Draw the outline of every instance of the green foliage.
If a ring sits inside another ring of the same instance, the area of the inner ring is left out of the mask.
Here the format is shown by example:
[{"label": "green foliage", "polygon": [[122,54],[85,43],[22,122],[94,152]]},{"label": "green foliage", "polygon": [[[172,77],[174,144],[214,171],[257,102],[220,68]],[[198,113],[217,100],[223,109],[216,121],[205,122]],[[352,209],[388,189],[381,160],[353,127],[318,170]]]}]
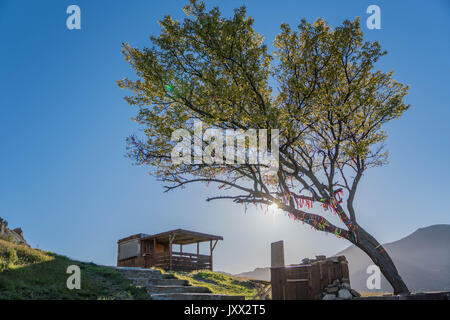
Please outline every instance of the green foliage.
[{"label": "green foliage", "polygon": [[0,251],[0,271],[6,270],[7,269],[13,267],[16,262],[18,261],[18,257],[16,251],[8,249],[7,249]]},{"label": "green foliage", "polygon": [[19,245],[9,241],[4,240],[0,240],[0,271],[11,269],[33,263],[43,262],[48,261],[52,259],[49,255],[41,251],[33,249],[23,245]]},{"label": "green foliage", "polygon": [[[136,95],[125,98],[129,103],[140,107],[135,120],[139,123],[145,125],[145,130],[147,142],[146,146],[159,154],[169,155],[173,145],[170,140],[173,129],[183,128],[192,131],[192,121],[196,119],[202,120],[205,126],[212,125],[224,128],[226,123],[238,128],[255,127],[255,123],[265,124],[267,116],[271,116],[270,105],[260,107],[255,101],[270,101],[271,90],[268,86],[271,58],[263,41],[263,37],[252,30],[253,19],[246,16],[246,11],[244,7],[236,9],[233,19],[222,18],[218,9],[214,8],[210,12],[206,12],[204,5],[193,2],[184,9],[189,16],[182,24],[167,15],[161,22],[161,36],[151,38],[154,48],[141,50],[132,47],[128,44],[124,44],[123,51],[126,59],[135,70],[140,79],[135,81],[124,79],[118,82],[120,87],[133,90]],[[149,164],[158,165],[160,174],[166,170],[174,170],[166,156],[146,159]]]},{"label": "green foliage", "polygon": [[[0,299],[126,299],[150,299],[144,288],[136,288],[117,271],[109,267],[98,266],[93,263],[86,263],[72,260],[66,257],[16,244],[0,240]],[[69,275],[66,271],[69,265],[79,265],[81,272],[81,290],[69,290],[65,284]]]},{"label": "green foliage", "polygon": [[[138,108],[135,120],[144,130],[145,137],[141,140],[134,137],[129,138],[130,157],[140,164],[150,164],[154,175],[166,183],[167,190],[183,187],[191,182],[217,183],[218,187],[240,192],[241,194],[212,197],[207,199],[231,199],[237,203],[274,204],[318,230],[335,234],[356,244],[359,231],[353,204],[360,179],[367,169],[387,163],[388,153],[383,146],[388,134],[384,131],[385,124],[400,117],[410,106],[403,102],[409,88],[393,79],[393,72],[384,72],[375,69],[376,62],[386,53],[378,42],[364,41],[358,17],[352,21],[347,20],[334,29],[319,17],[313,24],[303,19],[295,30],[284,23],[274,42],[275,50],[272,54],[268,52],[262,36],[253,30],[253,19],[247,16],[245,7],[237,8],[231,18],[224,18],[217,7],[207,11],[203,2],[192,0],[184,9],[188,17],[178,22],[167,15],[161,22],[161,35],[151,37],[151,48],[132,48],[129,44],[123,44],[123,54],[136,73],[137,79],[121,79],[117,85],[132,91],[125,101]],[[204,128],[233,129],[280,129],[279,165],[276,174],[268,176],[266,164],[197,163],[173,165],[170,152],[178,141],[171,141],[171,135],[175,129],[185,129],[193,135],[193,122],[201,119]],[[347,229],[334,225],[324,217],[300,208],[295,204],[298,199],[318,202],[327,208],[331,205]],[[346,205],[341,205],[335,198],[337,190],[346,192]],[[278,89],[274,92],[269,85],[271,79]]]},{"label": "green foliage", "polygon": [[[363,163],[363,167],[380,165],[386,162],[387,153],[380,152],[378,148],[386,138],[382,125],[401,116],[409,107],[402,101],[409,88],[392,79],[393,72],[385,73],[373,70],[375,62],[386,53],[377,42],[364,42],[358,18],[352,22],[347,20],[334,30],[321,19],[312,24],[303,20],[295,32],[286,24],[281,25],[281,33],[276,37],[274,57],[279,61],[274,64],[261,35],[253,31],[253,18],[247,17],[245,7],[237,8],[233,17],[229,19],[222,17],[217,7],[207,12],[203,3],[192,1],[184,9],[188,17],[182,23],[167,16],[160,22],[161,35],[151,37],[152,47],[141,50],[124,43],[123,50],[126,59],[137,73],[138,80],[125,79],[118,81],[119,86],[133,91],[135,95],[126,97],[127,102],[140,108],[135,120],[145,128],[145,163],[157,166],[156,175],[166,178],[181,169],[170,165],[170,153],[174,143],[169,140],[174,129],[184,128],[192,132],[192,122],[196,119],[202,120],[206,125],[218,128],[282,128],[282,141],[295,156],[298,164],[318,170],[328,170],[321,165],[330,161],[339,162],[342,167]],[[271,77],[277,81],[280,91],[275,96],[268,84]],[[200,170],[192,174],[210,177],[214,170],[214,165],[207,170]]]},{"label": "green foliage", "polygon": [[[281,84],[281,92],[277,99],[283,111],[280,115],[280,122],[287,136],[296,136],[299,131],[299,126],[306,129],[307,136],[316,143],[319,149],[337,156],[338,161],[344,164],[351,160],[364,160],[366,165],[383,165],[386,154],[372,154],[370,148],[384,141],[386,137],[385,131],[381,130],[382,125],[401,116],[409,107],[402,102],[409,88],[392,79],[393,72],[385,73],[373,70],[375,62],[386,53],[377,42],[364,42],[358,18],[353,21],[344,21],[343,25],[333,30],[321,18],[311,25],[303,19],[296,32],[285,24],[281,26],[281,33],[276,37],[275,44],[277,50],[274,55],[281,61],[276,70],[277,81]],[[292,142],[292,147],[312,146],[302,139]],[[337,155],[336,148],[341,150]]]}]

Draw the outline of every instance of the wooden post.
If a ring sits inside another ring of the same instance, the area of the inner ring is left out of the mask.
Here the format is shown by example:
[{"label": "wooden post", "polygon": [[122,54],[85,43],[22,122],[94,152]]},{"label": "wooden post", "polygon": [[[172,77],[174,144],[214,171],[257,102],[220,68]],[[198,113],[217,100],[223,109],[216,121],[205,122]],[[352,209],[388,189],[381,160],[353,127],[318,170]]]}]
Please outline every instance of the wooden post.
[{"label": "wooden post", "polygon": [[213,251],[218,242],[218,240],[215,240],[214,246],[212,243],[212,240],[210,240],[210,256],[211,272],[213,269]]},{"label": "wooden post", "polygon": [[183,252],[183,246],[184,245],[180,244],[180,252],[181,256]]},{"label": "wooden post", "polygon": [[172,235],[169,235],[169,270],[173,271],[172,270],[173,268],[172,261],[172,244],[175,238],[175,233],[172,237]]},{"label": "wooden post", "polygon": [[172,244],[173,243],[169,242],[169,270],[172,270]]},{"label": "wooden post", "polygon": [[282,240],[277,242],[271,243],[271,276],[272,298],[274,300],[286,300],[286,286],[287,284],[286,279],[286,275],[284,257],[284,244]]},{"label": "wooden post", "polygon": [[153,238],[153,246],[151,260],[150,267],[155,266],[155,265],[157,261],[156,256],[156,238]]},{"label": "wooden post", "polygon": [[194,268],[196,270],[200,269],[201,268],[200,266],[200,262],[199,251],[200,253],[199,246],[199,241],[197,241],[197,251],[196,264]]},{"label": "wooden post", "polygon": [[217,246],[218,241],[219,240],[216,240],[212,248],[214,251],[216,244]]},{"label": "wooden post", "polygon": [[[320,276],[320,265],[316,263],[308,267],[309,275],[309,291],[307,299],[316,300],[320,300],[321,298],[321,290],[324,288],[321,288],[320,281],[321,283]],[[294,298],[298,299],[300,298],[296,297]]]},{"label": "wooden post", "polygon": [[117,264],[118,268],[120,266],[119,262],[120,250],[120,245],[118,241],[117,244],[118,242],[117,251]]},{"label": "wooden post", "polygon": [[271,243],[271,266],[272,268],[277,267],[283,267],[285,266],[284,257],[284,243],[283,241],[279,241],[277,242]]},{"label": "wooden post", "polygon": [[140,261],[140,267],[142,267],[146,268],[146,259],[143,253],[144,253],[144,248],[142,247],[146,244],[142,243],[141,239],[138,240],[139,246],[139,254],[138,261]]},{"label": "wooden post", "polygon": [[213,249],[212,240],[210,240],[210,268],[212,272],[213,270]]}]

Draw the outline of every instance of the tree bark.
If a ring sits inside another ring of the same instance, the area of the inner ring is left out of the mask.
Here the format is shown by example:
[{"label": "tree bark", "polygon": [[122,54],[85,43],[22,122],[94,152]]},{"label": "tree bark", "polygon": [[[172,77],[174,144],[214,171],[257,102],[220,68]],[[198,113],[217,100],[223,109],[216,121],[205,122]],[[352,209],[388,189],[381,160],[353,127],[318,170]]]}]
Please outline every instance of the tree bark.
[{"label": "tree bark", "polygon": [[371,259],[380,269],[381,273],[382,273],[393,288],[395,294],[409,294],[409,290],[398,272],[392,260],[384,248],[379,244],[377,240],[362,228],[358,226],[357,233],[358,238],[355,245],[366,253]]}]

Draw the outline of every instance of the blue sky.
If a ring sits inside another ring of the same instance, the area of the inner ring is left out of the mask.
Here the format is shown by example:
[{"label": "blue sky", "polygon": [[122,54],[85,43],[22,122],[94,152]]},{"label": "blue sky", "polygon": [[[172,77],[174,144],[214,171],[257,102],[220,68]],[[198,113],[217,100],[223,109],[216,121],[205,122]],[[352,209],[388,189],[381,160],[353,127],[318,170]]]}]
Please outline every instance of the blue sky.
[{"label": "blue sky", "polygon": [[[225,238],[215,249],[215,270],[239,272],[270,264],[270,242],[285,239],[286,261],[291,264],[314,254],[333,254],[349,244],[332,236],[313,231],[282,216],[275,216],[251,209],[245,214],[242,206],[224,202],[203,201],[213,190],[200,185],[167,194],[161,184],[147,174],[147,169],[133,166],[125,156],[125,137],[140,132],[131,119],[134,110],[122,99],[126,92],[117,87],[115,81],[133,74],[120,53],[122,41],[141,47],[149,45],[148,36],[160,33],[157,21],[166,14],[182,19],[184,1],[102,0],[44,1],[0,0],[0,131],[1,137],[0,178],[0,216],[8,220],[11,227],[20,226],[31,245],[82,260],[113,265],[116,258],[116,240],[138,232],[153,233],[180,228],[221,235]],[[388,53],[377,66],[384,71],[394,69],[395,79],[412,86],[406,101],[413,106],[404,116],[387,127],[389,135],[387,145],[391,152],[390,165],[369,171],[363,178],[356,202],[360,224],[382,242],[398,240],[420,227],[450,222],[448,205],[450,173],[448,162],[450,156],[448,122],[450,118],[449,99],[450,4],[444,1],[251,1],[207,1],[208,6],[219,5],[225,15],[230,15],[233,8],[245,4],[255,20],[255,30],[264,35],[270,50],[281,23],[286,22],[294,26],[304,17],[311,21],[321,17],[335,27],[345,20],[360,16],[366,40],[379,40]],[[82,30],[69,31],[66,27],[66,9],[72,3],[81,7]],[[367,18],[366,9],[372,3],[381,7],[381,30],[368,30],[365,24]]]}]

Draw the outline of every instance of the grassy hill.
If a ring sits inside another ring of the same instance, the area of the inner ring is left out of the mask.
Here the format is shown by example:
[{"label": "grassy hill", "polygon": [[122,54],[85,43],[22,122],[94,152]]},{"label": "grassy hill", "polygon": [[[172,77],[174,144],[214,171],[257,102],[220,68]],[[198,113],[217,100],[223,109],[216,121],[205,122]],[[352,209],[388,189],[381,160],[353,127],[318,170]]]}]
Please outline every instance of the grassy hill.
[{"label": "grassy hill", "polygon": [[[66,257],[16,244],[0,239],[0,299],[148,299],[149,297],[144,289],[135,287],[118,272],[112,268],[72,260]],[[67,278],[71,275],[66,272],[68,265],[79,265],[81,272],[81,289],[69,290],[66,285]]]},{"label": "grassy hill", "polygon": [[[132,285],[130,281],[126,279],[114,268],[72,260],[66,257],[49,252],[31,248],[0,239],[0,299],[112,299],[150,299],[144,288],[138,288]],[[174,277],[188,280],[191,285],[208,287],[212,293],[245,295],[247,299],[252,298],[257,292],[250,280],[208,271],[196,271],[188,273],[173,273]],[[81,270],[81,290],[69,290],[66,285],[67,278],[71,275],[66,273],[67,267],[71,265],[78,265]]]}]

